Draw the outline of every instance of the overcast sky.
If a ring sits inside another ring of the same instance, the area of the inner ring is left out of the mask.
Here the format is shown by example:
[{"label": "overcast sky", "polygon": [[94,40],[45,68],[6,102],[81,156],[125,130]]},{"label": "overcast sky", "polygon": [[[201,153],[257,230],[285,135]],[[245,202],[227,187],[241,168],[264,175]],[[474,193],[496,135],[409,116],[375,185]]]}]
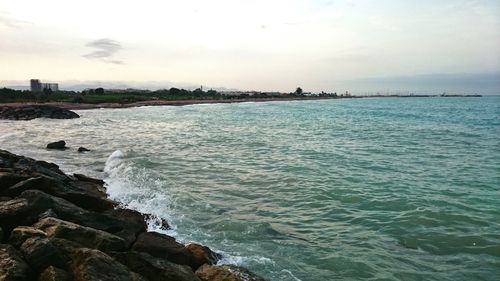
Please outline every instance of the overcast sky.
[{"label": "overcast sky", "polygon": [[185,0],[181,1],[157,0],[125,1],[101,0],[0,0],[0,80],[26,80],[34,77],[54,81],[74,80],[115,81],[159,81],[182,82],[242,89],[293,91],[298,86],[311,91],[333,91],[351,81],[351,87],[358,80],[389,77],[425,77],[429,75],[488,75],[494,78],[500,71],[500,1],[448,0],[338,0]]}]

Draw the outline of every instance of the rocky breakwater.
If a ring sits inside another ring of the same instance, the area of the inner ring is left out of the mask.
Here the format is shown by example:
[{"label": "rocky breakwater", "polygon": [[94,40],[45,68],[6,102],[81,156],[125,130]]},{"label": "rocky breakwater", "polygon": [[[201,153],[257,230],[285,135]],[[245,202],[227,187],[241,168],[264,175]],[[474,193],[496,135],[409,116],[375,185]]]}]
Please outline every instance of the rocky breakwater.
[{"label": "rocky breakwater", "polygon": [[67,119],[77,118],[81,117],[74,112],[69,110],[53,106],[43,105],[25,105],[23,106],[0,106],[0,119],[21,120],[31,120],[37,118]]},{"label": "rocky breakwater", "polygon": [[[70,280],[81,281],[88,280],[117,281],[126,280],[220,281],[265,280],[240,267],[215,265],[221,256],[204,246],[196,244],[183,245],[174,238],[163,234],[147,231],[146,218],[151,219],[151,215],[120,207],[117,203],[108,199],[102,181],[77,174],[69,175],[64,173],[54,164],[16,155],[0,149],[0,280],[37,280],[41,281],[58,280]],[[166,228],[168,223],[160,219]]]}]

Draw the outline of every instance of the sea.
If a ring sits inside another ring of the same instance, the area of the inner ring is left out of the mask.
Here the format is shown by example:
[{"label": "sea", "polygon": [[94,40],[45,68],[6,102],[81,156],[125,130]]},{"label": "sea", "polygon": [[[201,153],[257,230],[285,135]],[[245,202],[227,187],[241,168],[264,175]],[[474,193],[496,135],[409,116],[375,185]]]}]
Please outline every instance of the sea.
[{"label": "sea", "polygon": [[[480,97],[374,98],[194,105],[182,106],[159,106],[113,109],[76,110],[82,118],[67,120],[36,119],[29,121],[0,120],[0,148],[31,157],[56,163],[67,173],[81,173],[105,179],[108,195],[124,206],[167,219],[171,226],[170,230],[161,230],[155,221],[149,221],[149,229],[171,235],[183,243],[198,242],[224,255],[218,263],[244,266],[269,280],[313,281],[336,280],[500,280],[500,96]],[[63,151],[45,150],[46,143],[65,139],[70,149]],[[90,149],[88,153],[77,153],[80,146]]]}]

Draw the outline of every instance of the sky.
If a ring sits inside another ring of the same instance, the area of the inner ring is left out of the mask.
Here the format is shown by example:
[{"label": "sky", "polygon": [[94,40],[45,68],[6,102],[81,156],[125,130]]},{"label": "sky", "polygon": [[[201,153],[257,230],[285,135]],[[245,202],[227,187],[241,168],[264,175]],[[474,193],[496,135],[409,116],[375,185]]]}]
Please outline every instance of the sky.
[{"label": "sky", "polygon": [[[0,85],[39,78],[45,81],[60,82],[62,86],[76,83],[120,81],[144,87],[172,84],[199,85],[245,90],[278,91],[290,92],[300,85],[305,91],[394,91],[398,90],[419,91],[469,91],[500,93],[500,0],[405,0],[308,0],[186,0],[180,1],[158,0],[125,1],[105,0],[0,0]],[[426,86],[425,77],[432,78],[433,82]],[[446,77],[441,83],[436,77]]]}]

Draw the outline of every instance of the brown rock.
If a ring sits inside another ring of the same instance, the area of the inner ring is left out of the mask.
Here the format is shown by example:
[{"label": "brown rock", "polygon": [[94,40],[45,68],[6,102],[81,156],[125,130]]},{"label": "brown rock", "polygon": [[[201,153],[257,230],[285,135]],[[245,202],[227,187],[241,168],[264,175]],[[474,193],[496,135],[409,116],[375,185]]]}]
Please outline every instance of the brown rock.
[{"label": "brown rock", "polygon": [[71,269],[74,281],[92,281],[96,280],[103,281],[127,281],[144,280],[143,278],[132,272],[122,264],[116,261],[101,251],[91,249],[81,248],[75,252],[72,262]]},{"label": "brown rock", "polygon": [[50,217],[41,220],[33,226],[45,232],[49,238],[59,238],[68,240],[79,244],[87,248],[94,248],[103,251],[123,251],[127,248],[124,240],[118,236],[99,230],[58,219]]},{"label": "brown rock", "polygon": [[27,239],[36,237],[41,238],[46,238],[47,234],[44,232],[36,228],[29,226],[18,226],[12,230],[9,241],[9,243],[18,248],[24,243]]},{"label": "brown rock", "polygon": [[27,263],[23,260],[21,255],[13,246],[4,244],[0,244],[0,280],[5,281],[19,281],[30,280],[33,274]]},{"label": "brown rock", "polygon": [[197,268],[204,264],[210,264],[208,265],[216,264],[217,262],[221,257],[221,255],[214,252],[209,248],[208,247],[197,244],[190,244],[186,246],[186,248],[191,254],[193,258],[192,264],[193,268]]},{"label": "brown rock", "polygon": [[154,257],[146,253],[142,253],[131,251],[132,252],[120,253],[114,253],[113,256],[120,262],[135,272],[136,272],[147,278],[151,281],[162,281],[166,280],[185,281],[200,281],[189,266],[176,264],[165,259]]},{"label": "brown rock", "polygon": [[73,174],[75,178],[79,180],[80,181],[89,182],[101,185],[104,185],[105,182],[103,180],[89,177],[85,175],[81,174]]},{"label": "brown rock", "polygon": [[155,232],[146,232],[140,234],[135,242],[132,247],[132,250],[140,252],[144,252],[149,254],[155,257],[166,259],[170,261],[178,264],[191,265],[193,260],[191,253],[181,244],[176,241],[173,237]]},{"label": "brown rock", "polygon": [[39,276],[38,281],[71,281],[71,276],[65,271],[59,268],[52,266],[48,266]]},{"label": "brown rock", "polygon": [[266,281],[263,278],[252,273],[246,269],[241,267],[224,265],[224,266],[203,265],[196,271],[196,275],[203,281]]}]

